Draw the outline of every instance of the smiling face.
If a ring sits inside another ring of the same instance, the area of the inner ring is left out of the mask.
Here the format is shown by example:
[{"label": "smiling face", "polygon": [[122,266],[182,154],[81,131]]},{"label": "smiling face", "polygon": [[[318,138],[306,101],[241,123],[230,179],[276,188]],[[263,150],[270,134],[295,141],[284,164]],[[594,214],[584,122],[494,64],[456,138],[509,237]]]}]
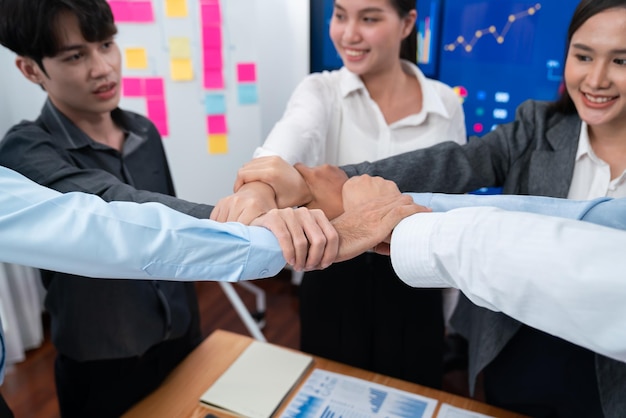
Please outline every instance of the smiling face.
[{"label": "smiling face", "polygon": [[84,39],[76,17],[68,11],[59,15],[56,27],[59,47],[57,55],[50,57],[44,57],[42,61],[45,72],[31,59],[18,56],[17,65],[25,76],[45,89],[54,105],[64,114],[73,121],[79,119],[97,117],[110,112],[117,107],[120,99],[120,86],[121,54],[112,37],[99,42],[89,42]]},{"label": "smiling face", "polygon": [[378,73],[398,64],[401,43],[404,38],[409,35],[414,24],[416,15],[414,10],[404,17],[400,17],[396,9],[391,5],[390,0],[336,0],[330,26],[330,36],[345,66],[352,72],[362,76]]},{"label": "smiling face", "polygon": [[566,87],[581,119],[587,123],[592,131],[605,128],[614,129],[626,129],[626,8],[612,8],[599,13],[588,19],[572,36],[569,46],[564,75]]}]

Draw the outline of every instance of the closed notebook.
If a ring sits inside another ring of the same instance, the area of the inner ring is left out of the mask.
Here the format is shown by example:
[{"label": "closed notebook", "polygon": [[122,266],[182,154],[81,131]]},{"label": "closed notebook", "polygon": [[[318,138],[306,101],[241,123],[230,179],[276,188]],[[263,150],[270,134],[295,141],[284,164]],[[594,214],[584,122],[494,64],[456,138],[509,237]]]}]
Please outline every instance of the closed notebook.
[{"label": "closed notebook", "polygon": [[250,418],[269,418],[276,410],[284,399],[299,381],[313,361],[312,356],[300,353],[263,342],[253,341],[232,364],[200,398],[200,402]]}]

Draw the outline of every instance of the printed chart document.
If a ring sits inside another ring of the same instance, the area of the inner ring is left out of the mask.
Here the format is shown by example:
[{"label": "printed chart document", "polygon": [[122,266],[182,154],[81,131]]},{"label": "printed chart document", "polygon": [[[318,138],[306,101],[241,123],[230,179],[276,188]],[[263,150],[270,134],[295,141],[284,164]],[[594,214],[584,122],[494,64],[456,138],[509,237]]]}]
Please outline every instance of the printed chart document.
[{"label": "printed chart document", "polygon": [[440,407],[437,418],[494,418],[494,417],[476,412],[452,406],[444,403]]},{"label": "printed chart document", "polygon": [[224,409],[246,417],[255,418],[266,418],[270,417],[313,362],[313,357],[284,348],[261,342],[253,341],[232,364],[200,398],[200,402],[215,407]]},{"label": "printed chart document", "polygon": [[359,418],[372,418],[376,417],[393,418],[431,418],[438,402],[437,400],[356,378],[319,369],[315,369],[307,379],[287,407],[280,418],[338,418],[342,417]]}]

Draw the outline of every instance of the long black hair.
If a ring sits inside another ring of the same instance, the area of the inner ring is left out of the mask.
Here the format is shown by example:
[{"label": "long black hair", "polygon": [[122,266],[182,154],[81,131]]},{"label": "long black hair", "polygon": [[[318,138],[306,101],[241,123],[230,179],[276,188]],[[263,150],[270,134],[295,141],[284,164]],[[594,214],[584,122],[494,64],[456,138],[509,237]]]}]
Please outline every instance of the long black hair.
[{"label": "long black hair", "polygon": [[[400,58],[407,60],[414,63],[417,61],[417,33],[416,26],[414,25],[409,35],[401,42]],[[399,16],[402,18],[406,17],[410,11],[416,9],[416,0],[389,0],[393,8],[397,11]]]}]

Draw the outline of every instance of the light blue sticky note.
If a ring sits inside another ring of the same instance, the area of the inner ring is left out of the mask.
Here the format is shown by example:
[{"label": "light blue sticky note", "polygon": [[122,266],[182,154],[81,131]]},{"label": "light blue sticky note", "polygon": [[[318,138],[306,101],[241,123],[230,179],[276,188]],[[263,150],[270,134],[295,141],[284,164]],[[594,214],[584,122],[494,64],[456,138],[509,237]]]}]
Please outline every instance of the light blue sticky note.
[{"label": "light blue sticky note", "polygon": [[226,107],[225,98],[223,94],[214,93],[210,93],[205,95],[205,111],[207,115],[211,115],[224,114],[226,113]]},{"label": "light blue sticky note", "polygon": [[238,97],[239,103],[243,105],[254,104],[258,103],[258,99],[257,86],[255,83],[246,83],[242,84],[238,84]]}]

